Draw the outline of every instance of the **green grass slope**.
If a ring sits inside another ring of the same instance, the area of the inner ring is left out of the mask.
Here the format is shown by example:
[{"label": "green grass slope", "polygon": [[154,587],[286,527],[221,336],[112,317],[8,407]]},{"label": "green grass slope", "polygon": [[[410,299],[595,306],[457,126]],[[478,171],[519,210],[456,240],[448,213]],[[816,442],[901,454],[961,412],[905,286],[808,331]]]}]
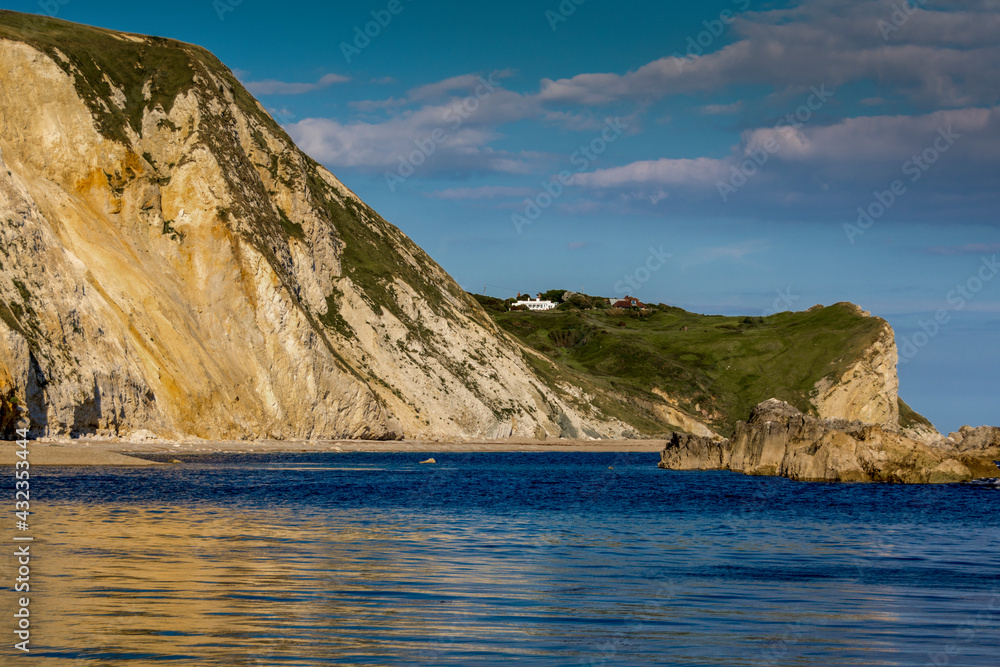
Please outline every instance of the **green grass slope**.
[{"label": "green grass slope", "polygon": [[737,420],[746,418],[753,406],[772,396],[787,401],[804,412],[816,414],[810,401],[816,381],[831,374],[839,377],[878,337],[886,325],[881,319],[861,316],[851,304],[839,304],[806,312],[782,313],[763,318],[749,318],[699,315],[668,306],[646,316],[603,310],[556,310],[545,312],[489,312],[501,327],[560,366],[587,377],[620,396],[642,401],[661,402],[654,389],[667,393],[684,410],[699,417],[724,436],[730,434]]}]

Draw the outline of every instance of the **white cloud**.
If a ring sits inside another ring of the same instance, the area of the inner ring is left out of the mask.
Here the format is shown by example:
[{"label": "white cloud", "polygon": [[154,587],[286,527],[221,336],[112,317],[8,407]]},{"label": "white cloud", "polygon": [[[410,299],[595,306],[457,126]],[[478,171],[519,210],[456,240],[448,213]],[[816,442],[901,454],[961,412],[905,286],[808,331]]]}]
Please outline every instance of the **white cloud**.
[{"label": "white cloud", "polygon": [[740,262],[745,262],[747,257],[764,251],[768,248],[768,244],[761,240],[749,240],[737,243],[700,249],[687,252],[683,256],[679,269],[683,271],[696,266],[719,261]]},{"label": "white cloud", "polygon": [[918,104],[933,107],[955,107],[995,103],[1000,85],[1000,68],[993,66],[1000,58],[995,35],[1000,34],[1000,15],[970,11],[943,12],[918,9],[902,29],[884,41],[876,22],[892,15],[893,1],[852,3],[818,0],[790,9],[739,14],[731,28],[738,40],[720,49],[694,58],[666,56],[627,73],[585,73],[564,79],[542,79],[539,99],[545,103],[600,105],[622,100],[654,100],[671,95],[722,90],[732,85],[759,84],[779,89],[805,89],[813,85],[839,86],[854,81],[892,82],[897,93]]},{"label": "white cloud", "polygon": [[308,93],[323,89],[332,85],[347,82],[351,78],[332,73],[324,76],[314,83],[290,83],[272,79],[257,81],[249,81],[244,84],[253,95],[292,95]]},{"label": "white cloud", "polygon": [[365,113],[408,106],[411,102],[405,98],[397,98],[394,97],[382,100],[362,100],[348,102],[352,108]]},{"label": "white cloud", "polygon": [[[493,149],[489,144],[500,137],[497,126],[538,115],[541,109],[531,98],[499,87],[497,80],[508,72],[500,72],[486,78],[472,73],[414,89],[405,100],[366,101],[354,104],[355,108],[367,111],[384,111],[388,118],[378,120],[345,122],[323,118],[308,118],[285,127],[301,148],[318,160],[336,167],[351,167],[374,170],[393,169],[418,149],[426,154],[420,165],[422,173],[439,173],[464,170],[527,173],[550,159],[543,154],[531,151],[512,152]],[[452,96],[445,94],[456,90],[463,94]],[[432,104],[425,100],[442,97]]]},{"label": "white cloud", "polygon": [[420,101],[432,99],[441,99],[456,91],[461,91],[466,94],[481,84],[481,76],[474,74],[464,74],[415,88],[408,92],[409,101]]},{"label": "white cloud", "polygon": [[573,175],[572,183],[577,186],[604,188],[641,184],[670,185],[714,185],[717,180],[726,176],[728,167],[727,161],[712,158],[678,159],[661,158],[656,160],[634,162],[626,165]]},{"label": "white cloud", "polygon": [[899,168],[906,160],[932,146],[941,132],[955,136],[954,145],[961,143],[960,152],[967,158],[973,158],[985,168],[995,161],[1000,149],[1000,139],[993,128],[1000,125],[1000,107],[991,109],[974,108],[958,110],[946,110],[919,116],[878,116],[851,118],[826,126],[759,128],[744,132],[741,143],[733,148],[730,156],[723,158],[670,159],[648,160],[574,175],[573,185],[595,188],[615,188],[639,185],[676,186],[714,186],[718,180],[727,180],[732,168],[750,156],[767,152],[771,171],[778,162],[800,170],[803,162],[816,169],[841,171],[876,180],[886,169]]},{"label": "white cloud", "polygon": [[605,125],[605,118],[597,115],[560,111],[550,111],[545,113],[545,120],[563,130],[574,131],[588,131],[601,130]]},{"label": "white cloud", "polygon": [[[964,138],[948,155],[949,169],[937,169],[934,178],[988,198],[984,184],[996,184],[1000,151],[1000,119],[994,106],[1000,98],[1000,16],[984,12],[985,2],[957,0],[956,11],[917,10],[902,29],[883,39],[876,22],[892,14],[894,0],[851,3],[840,0],[807,0],[793,8],[741,13],[729,29],[726,46],[694,58],[662,57],[626,73],[583,73],[563,79],[542,78],[536,91],[514,92],[496,84],[487,95],[474,96],[485,78],[497,82],[511,72],[465,73],[410,89],[403,97],[349,102],[359,114],[353,119],[306,118],[285,128],[309,154],[331,166],[380,171],[393,169],[439,131],[445,133],[419,170],[426,175],[491,172],[543,175],[566,157],[494,147],[502,138],[509,145],[502,126],[527,120],[569,132],[599,131],[609,106],[629,118],[630,134],[642,133],[642,117],[657,99],[690,94],[703,95],[701,114],[773,113],[775,119],[806,101],[810,89],[875,84],[880,96],[853,102],[857,87],[845,89],[800,128],[760,126],[744,132],[727,155],[660,157],[654,143],[643,147],[646,159],[573,176],[578,195],[599,201],[561,201],[555,210],[585,212],[613,203],[630,210],[720,204],[717,188],[749,156],[769,145],[768,162],[739,195],[742,204],[770,207],[817,206],[871,192],[916,152],[924,150],[939,128],[951,127]],[[499,199],[521,189],[496,187],[443,190],[430,196],[445,199]],[[708,104],[704,101],[732,99],[732,86],[767,88],[749,101]],[[916,115],[875,115],[878,109],[918,108]],[[941,189],[928,178],[909,202]],[[860,108],[874,115],[831,121]],[[661,124],[672,120],[657,109]]]},{"label": "white cloud", "polygon": [[288,122],[295,118],[296,114],[286,107],[276,108],[267,108],[267,110],[271,115],[271,116],[280,122]]},{"label": "white cloud", "polygon": [[[918,116],[874,116],[849,118],[828,126],[804,126],[797,129],[790,127],[755,129],[744,134],[743,153],[748,155],[763,148],[771,140],[779,147],[776,153],[782,160],[789,161],[821,163],[828,165],[839,163],[853,169],[860,163],[884,162],[901,163],[912,155],[923,150],[938,138],[938,131],[951,129],[959,141],[966,135],[980,135],[976,142],[980,142],[991,121],[997,122],[998,109],[969,108],[958,110],[946,110]],[[990,144],[996,144],[996,138],[989,138]]]},{"label": "white cloud", "polygon": [[513,75],[513,70],[506,69],[493,72],[487,76],[471,73],[455,76],[436,82],[411,89],[407,94],[410,101],[438,100],[449,96],[457,91],[462,95],[469,95],[478,88],[482,87],[484,82],[491,86],[498,85],[497,80],[508,78]]},{"label": "white cloud", "polygon": [[855,222],[858,207],[868,207],[876,196],[898,180],[901,193],[885,213],[886,220],[997,224],[995,211],[1000,204],[1000,107],[946,110],[918,116],[876,116],[845,119],[829,125],[748,129],[726,157],[646,160],[574,175],[572,183],[578,187],[577,196],[597,203],[610,213],[643,215],[668,210],[674,215],[715,216],[737,215],[744,218]]},{"label": "white cloud", "polygon": [[[344,124],[332,119],[310,118],[285,126],[291,137],[304,151],[319,161],[333,165],[379,171],[395,169],[412,154],[423,153],[419,168],[427,174],[455,171],[493,171],[507,173],[530,173],[542,157],[528,150],[515,153],[493,149],[488,145],[496,136],[492,127],[467,122],[454,129],[446,108],[434,107],[424,109],[380,123],[357,122]],[[434,140],[435,135],[442,138],[440,142]]]}]

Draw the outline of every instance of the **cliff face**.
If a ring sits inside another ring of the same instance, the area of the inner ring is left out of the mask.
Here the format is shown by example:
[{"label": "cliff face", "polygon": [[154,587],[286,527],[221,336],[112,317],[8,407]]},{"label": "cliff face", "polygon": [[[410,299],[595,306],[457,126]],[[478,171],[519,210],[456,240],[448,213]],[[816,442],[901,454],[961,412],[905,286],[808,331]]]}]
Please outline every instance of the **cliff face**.
[{"label": "cliff face", "polygon": [[375,213],[328,171],[305,156],[220,62],[203,49],[173,41],[114,32],[0,11],[0,394],[29,408],[35,435],[124,434],[146,428],[168,437],[230,438],[484,436],[498,433],[615,436],[627,427],[537,380],[520,346],[504,335],[447,274],[401,232]]},{"label": "cliff face", "polygon": [[753,475],[776,475],[802,481],[941,483],[1000,477],[1000,471],[993,462],[1000,458],[1000,430],[987,427],[970,431],[959,446],[949,443],[933,447],[909,438],[896,431],[863,422],[828,419],[822,420],[803,414],[786,403],[773,399],[757,405],[746,422],[739,422],[730,440],[712,440],[701,437],[675,434],[663,450],[659,467],[676,470],[728,470]]},{"label": "cliff face", "polygon": [[892,328],[883,321],[883,326],[877,337],[842,374],[824,377],[815,384],[812,402],[820,418],[834,418],[861,421],[897,429],[899,425],[899,385],[897,371],[898,355]]}]

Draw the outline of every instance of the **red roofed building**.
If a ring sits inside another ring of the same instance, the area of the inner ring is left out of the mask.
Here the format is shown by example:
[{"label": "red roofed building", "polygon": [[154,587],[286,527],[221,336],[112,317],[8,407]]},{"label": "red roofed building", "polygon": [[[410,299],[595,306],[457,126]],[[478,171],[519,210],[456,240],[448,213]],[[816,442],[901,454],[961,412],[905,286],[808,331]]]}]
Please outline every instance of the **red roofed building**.
[{"label": "red roofed building", "polygon": [[636,298],[627,295],[622,299],[612,303],[611,306],[615,308],[645,308],[645,305]]}]

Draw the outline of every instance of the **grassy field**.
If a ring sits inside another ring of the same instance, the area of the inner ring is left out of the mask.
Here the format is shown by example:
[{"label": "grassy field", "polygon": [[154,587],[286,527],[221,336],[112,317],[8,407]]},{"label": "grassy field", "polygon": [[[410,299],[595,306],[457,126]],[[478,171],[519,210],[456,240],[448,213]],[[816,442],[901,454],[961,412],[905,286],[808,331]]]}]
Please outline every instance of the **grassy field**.
[{"label": "grassy field", "polygon": [[703,419],[718,432],[728,436],[738,419],[745,419],[754,405],[775,396],[808,413],[816,413],[810,401],[816,381],[831,374],[839,377],[880,334],[886,324],[877,318],[863,317],[854,306],[839,304],[806,312],[776,314],[766,318],[706,316],[667,306],[646,316],[615,310],[556,310],[545,312],[489,312],[501,327],[554,362],[586,376],[620,395],[659,402],[654,390],[665,392],[684,410]]}]

